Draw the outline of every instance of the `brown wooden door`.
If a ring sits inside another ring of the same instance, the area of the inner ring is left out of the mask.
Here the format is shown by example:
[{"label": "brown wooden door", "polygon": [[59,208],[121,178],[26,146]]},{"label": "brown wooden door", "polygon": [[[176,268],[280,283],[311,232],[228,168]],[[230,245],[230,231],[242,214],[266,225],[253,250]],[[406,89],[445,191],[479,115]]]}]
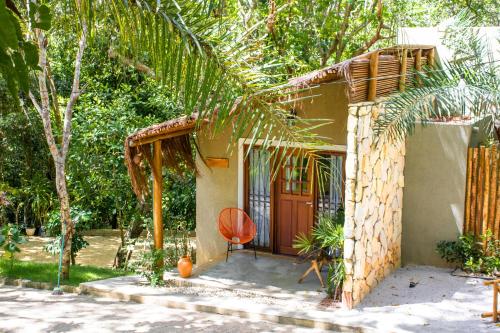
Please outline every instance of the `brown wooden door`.
[{"label": "brown wooden door", "polygon": [[297,250],[293,248],[293,241],[299,233],[309,234],[314,222],[313,187],[312,162],[305,158],[296,154],[291,154],[281,168],[276,189],[277,204],[276,211],[277,222],[276,247],[276,252],[284,254],[297,255]]}]

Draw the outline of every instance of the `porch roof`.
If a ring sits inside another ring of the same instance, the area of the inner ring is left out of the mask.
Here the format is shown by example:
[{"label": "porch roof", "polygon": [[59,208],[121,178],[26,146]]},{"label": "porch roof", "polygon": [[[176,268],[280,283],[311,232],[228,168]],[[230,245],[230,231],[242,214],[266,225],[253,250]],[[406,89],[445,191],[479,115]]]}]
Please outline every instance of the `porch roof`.
[{"label": "porch roof", "polygon": [[154,142],[154,141],[167,139],[173,137],[188,134],[194,131],[196,123],[199,114],[195,113],[189,116],[183,116],[169,120],[165,122],[144,128],[128,136],[127,140],[130,147],[133,147]]}]

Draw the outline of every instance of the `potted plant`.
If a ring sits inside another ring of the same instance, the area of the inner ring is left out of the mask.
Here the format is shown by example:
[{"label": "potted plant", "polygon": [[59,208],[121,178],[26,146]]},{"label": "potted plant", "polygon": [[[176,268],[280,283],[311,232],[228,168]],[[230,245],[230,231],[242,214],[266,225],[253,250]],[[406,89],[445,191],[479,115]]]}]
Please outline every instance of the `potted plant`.
[{"label": "potted plant", "polygon": [[35,226],[31,223],[29,223],[26,227],[25,229],[27,237],[28,236],[34,236],[35,234],[36,229]]},{"label": "potted plant", "polygon": [[172,233],[172,237],[174,245],[174,249],[175,257],[179,258],[177,262],[177,268],[179,275],[183,278],[187,278],[191,276],[192,272],[193,265],[192,256],[193,251],[191,250],[189,237],[189,233],[186,227],[186,223],[183,221],[177,221],[177,228],[173,228]]}]

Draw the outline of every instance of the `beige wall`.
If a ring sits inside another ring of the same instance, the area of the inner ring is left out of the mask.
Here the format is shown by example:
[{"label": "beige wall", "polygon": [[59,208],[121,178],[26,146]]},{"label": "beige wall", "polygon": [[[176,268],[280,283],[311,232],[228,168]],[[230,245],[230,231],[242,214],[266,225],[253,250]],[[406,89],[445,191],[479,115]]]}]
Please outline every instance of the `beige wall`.
[{"label": "beige wall", "polygon": [[439,266],[445,266],[446,262],[440,258],[436,251],[437,242],[441,240],[453,240],[461,233],[463,224],[466,178],[467,148],[471,139],[472,126],[465,124],[451,124],[435,123],[422,128],[419,124],[414,134],[407,139],[404,198],[403,203],[403,223],[402,260],[403,264],[419,264]]},{"label": "beige wall", "polygon": [[196,207],[197,265],[202,265],[208,263],[213,259],[225,254],[226,248],[226,242],[219,234],[217,225],[219,212],[224,208],[238,206],[237,180],[238,182],[237,152],[235,148],[228,152],[228,144],[230,139],[229,129],[215,138],[211,138],[203,135],[198,139],[200,152],[204,157],[229,158],[229,168],[208,168],[197,155],[197,164],[199,172],[196,181]]},{"label": "beige wall", "polygon": [[[229,168],[207,168],[197,156],[197,162],[199,173],[196,182],[196,223],[197,245],[197,265],[202,265],[225,254],[226,244],[223,238],[219,235],[217,227],[217,220],[219,212],[225,207],[238,207],[238,152],[235,146],[229,153],[227,147],[230,140],[231,127],[214,139],[207,135],[201,135],[198,140],[200,152],[205,157],[229,158]],[[294,106],[300,117],[306,117],[310,119],[329,119],[334,121],[316,130],[316,134],[327,137],[326,144],[345,145],[347,134],[347,101],[344,85],[330,84],[306,91],[315,97],[297,102]]]},{"label": "beige wall", "polygon": [[346,88],[345,84],[328,83],[306,91],[305,90],[304,95],[313,97],[303,100],[294,105],[299,117],[313,119],[325,119],[325,125],[318,128],[313,132],[317,135],[323,137],[326,144],[345,145],[347,141],[347,128],[348,106],[348,100],[346,94]]},{"label": "beige wall", "polygon": [[360,103],[349,106],[347,157],[346,164],[344,246],[344,258],[346,277],[343,287],[343,303],[348,307],[352,307],[359,303],[373,288],[400,265],[401,253],[401,225],[403,198],[405,155],[404,141],[396,142],[382,139],[374,141],[373,126],[382,106],[376,103]]}]

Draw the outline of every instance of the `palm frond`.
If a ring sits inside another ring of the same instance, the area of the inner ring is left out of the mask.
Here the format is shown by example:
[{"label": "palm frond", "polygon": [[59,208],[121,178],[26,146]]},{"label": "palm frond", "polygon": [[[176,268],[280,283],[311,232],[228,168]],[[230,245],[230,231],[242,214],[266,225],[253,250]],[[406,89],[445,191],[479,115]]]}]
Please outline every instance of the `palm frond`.
[{"label": "palm frond", "polygon": [[[486,41],[476,40],[474,44],[475,51],[468,57],[461,57],[456,61],[445,62],[436,68],[426,68],[425,72],[414,73],[421,80],[421,86],[412,87],[401,93],[392,96],[385,105],[385,112],[376,121],[375,133],[377,137],[386,136],[392,139],[400,140],[413,133],[417,121],[424,124],[432,119],[444,119],[456,117],[478,119],[489,118],[493,123],[500,118],[499,106],[500,86],[499,68],[497,63],[493,58],[490,51],[484,52],[489,49],[485,46]],[[494,131],[490,130],[489,136],[494,135]]]},{"label": "palm frond", "polygon": [[[183,108],[187,115],[198,111],[200,120],[210,119],[213,124],[212,129],[215,135],[229,125],[233,125],[232,143],[243,136],[251,137],[253,143],[258,139],[264,139],[264,145],[269,147],[275,142],[295,142],[313,145],[322,141],[320,137],[313,134],[313,129],[321,125],[323,120],[307,120],[296,117],[290,122],[290,102],[301,92],[293,87],[281,84],[266,71],[277,63],[262,60],[262,45],[257,41],[250,41],[248,31],[242,31],[228,18],[217,17],[212,13],[213,3],[210,7],[205,1],[166,1],[138,0],[131,2],[123,0],[111,0],[103,3],[93,3],[102,10],[108,11],[116,25],[119,36],[117,47],[120,53],[141,61],[151,66],[156,78],[160,80],[171,93],[173,100]],[[275,150],[277,155],[286,153],[286,149]]]}]

